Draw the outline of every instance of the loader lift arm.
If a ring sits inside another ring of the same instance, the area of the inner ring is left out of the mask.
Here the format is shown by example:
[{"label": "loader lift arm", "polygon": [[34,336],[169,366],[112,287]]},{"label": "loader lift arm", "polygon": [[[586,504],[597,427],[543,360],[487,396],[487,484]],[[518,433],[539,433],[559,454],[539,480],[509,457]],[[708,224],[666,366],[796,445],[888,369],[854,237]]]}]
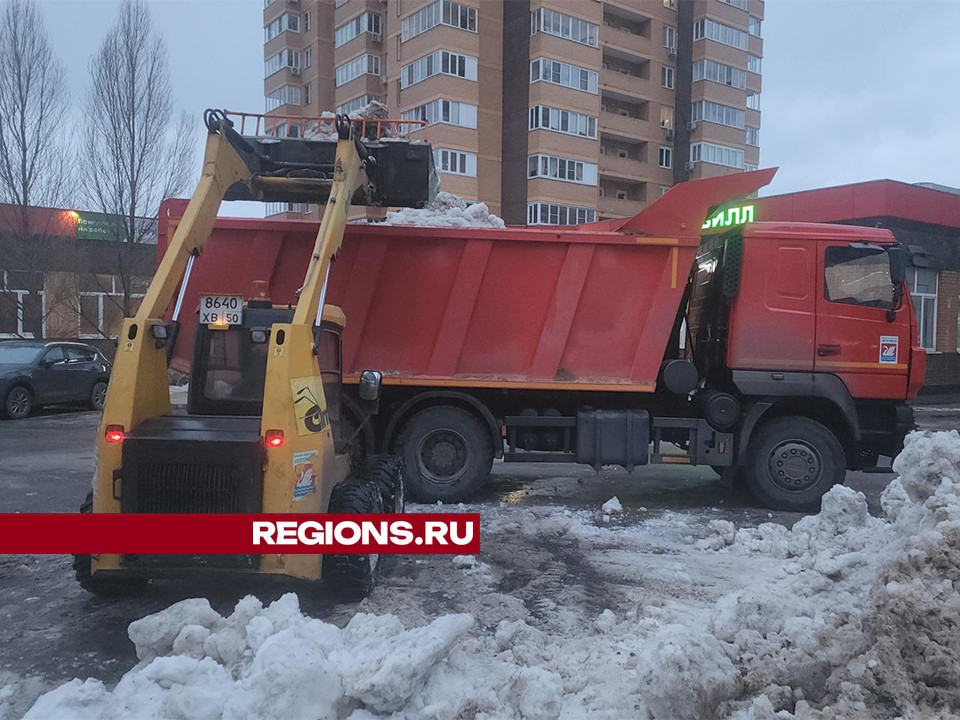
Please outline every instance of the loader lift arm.
[{"label": "loader lift arm", "polygon": [[[432,151],[427,143],[408,140],[400,128],[405,125],[419,130],[425,123],[381,119],[374,122],[341,116],[318,119],[331,128],[312,137],[283,138],[238,132],[227,111],[207,110],[204,120],[208,131],[202,176],[136,314],[124,320],[97,441],[99,460],[92,509],[95,513],[120,513],[125,484],[130,490],[140,481],[124,463],[124,433],[140,439],[148,429],[162,425],[183,427],[178,415],[172,417],[167,377],[168,343],[175,342],[177,324],[164,321],[177,293],[188,281],[190,261],[202,255],[223,200],[247,200],[325,203],[323,217],[290,321],[270,325],[261,416],[243,420],[242,427],[260,428],[249,432],[263,454],[260,512],[326,512],[333,486],[346,475],[347,458],[335,447],[318,357],[317,332],[322,320],[341,328],[344,322],[341,310],[322,304],[330,265],[341,245],[350,205],[419,206],[428,202],[435,186]],[[320,556],[263,555],[258,571],[314,579],[320,576]],[[217,443],[209,429],[221,421],[196,414],[189,428],[165,441],[174,452],[197,453]],[[90,557],[90,575],[130,572],[119,554]],[[268,449],[263,441],[268,432],[280,432],[285,441]],[[299,482],[315,478],[314,491],[302,494]],[[170,461],[184,463],[184,457],[173,457]],[[312,402],[296,404],[305,396]]]}]

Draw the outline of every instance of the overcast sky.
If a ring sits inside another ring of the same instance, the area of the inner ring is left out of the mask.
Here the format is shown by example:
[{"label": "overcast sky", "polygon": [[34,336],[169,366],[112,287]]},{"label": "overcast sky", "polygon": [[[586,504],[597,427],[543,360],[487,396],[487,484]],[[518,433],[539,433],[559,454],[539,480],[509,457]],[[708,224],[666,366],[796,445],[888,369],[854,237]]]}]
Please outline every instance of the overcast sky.
[{"label": "overcast sky", "polygon": [[[780,166],[780,172],[764,194],[774,194],[880,178],[960,186],[960,142],[957,137],[958,83],[960,72],[960,0],[768,0],[762,31],[764,42],[761,147],[761,167]],[[153,16],[168,43],[173,85],[178,101],[197,121],[199,173],[202,110],[211,106],[262,112],[262,0],[150,0]],[[87,65],[120,6],[118,0],[42,0],[49,30],[67,70],[75,102],[80,103],[88,86]],[[231,214],[239,214],[237,204],[230,204]]]}]

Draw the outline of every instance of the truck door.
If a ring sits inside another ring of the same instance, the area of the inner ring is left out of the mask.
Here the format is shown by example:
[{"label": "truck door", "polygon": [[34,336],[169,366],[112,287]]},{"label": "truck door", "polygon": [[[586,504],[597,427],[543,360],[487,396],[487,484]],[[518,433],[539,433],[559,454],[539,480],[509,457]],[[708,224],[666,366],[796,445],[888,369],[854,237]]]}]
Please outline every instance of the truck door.
[{"label": "truck door", "polygon": [[[894,307],[895,296],[890,269],[890,255],[880,246],[862,243],[834,242],[820,242],[817,311],[815,371],[839,375],[854,398],[906,398],[910,344],[910,314],[900,298],[899,309]],[[889,317],[890,310],[896,311],[892,321]]]}]

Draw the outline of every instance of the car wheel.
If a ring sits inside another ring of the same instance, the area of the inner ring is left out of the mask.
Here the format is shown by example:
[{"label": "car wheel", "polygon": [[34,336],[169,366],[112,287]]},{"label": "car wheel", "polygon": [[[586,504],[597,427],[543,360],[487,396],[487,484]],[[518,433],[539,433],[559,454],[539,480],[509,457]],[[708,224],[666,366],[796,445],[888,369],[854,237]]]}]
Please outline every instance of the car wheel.
[{"label": "car wheel", "polygon": [[26,417],[30,414],[33,403],[32,395],[28,389],[21,384],[10,389],[4,401],[4,411],[7,417],[11,419],[21,419]]},{"label": "car wheel", "polygon": [[90,398],[90,405],[93,410],[102,411],[104,406],[107,392],[107,383],[101,380],[96,382],[93,386]]}]

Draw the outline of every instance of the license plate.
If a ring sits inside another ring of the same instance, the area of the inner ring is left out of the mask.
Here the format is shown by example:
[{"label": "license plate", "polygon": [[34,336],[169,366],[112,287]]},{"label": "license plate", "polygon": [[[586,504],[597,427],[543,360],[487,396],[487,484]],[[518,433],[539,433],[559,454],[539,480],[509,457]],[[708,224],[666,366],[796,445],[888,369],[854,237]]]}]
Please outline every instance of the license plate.
[{"label": "license plate", "polygon": [[243,300],[241,295],[200,295],[200,323],[204,325],[213,326],[222,328],[241,324],[243,316]]}]

